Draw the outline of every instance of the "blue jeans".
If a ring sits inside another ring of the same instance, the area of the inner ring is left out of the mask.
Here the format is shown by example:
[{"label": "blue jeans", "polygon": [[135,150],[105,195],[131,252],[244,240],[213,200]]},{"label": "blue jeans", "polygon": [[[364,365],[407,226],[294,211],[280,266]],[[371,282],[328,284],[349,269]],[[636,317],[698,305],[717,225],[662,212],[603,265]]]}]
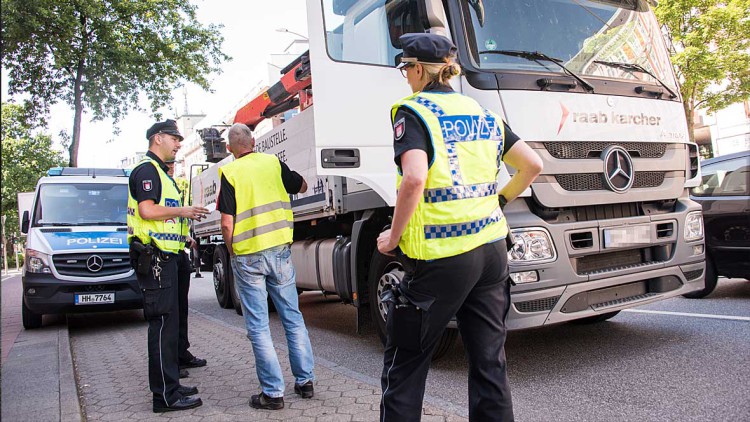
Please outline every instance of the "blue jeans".
[{"label": "blue jeans", "polygon": [[291,251],[289,245],[283,245],[246,255],[235,255],[232,259],[232,267],[241,302],[247,330],[247,336],[251,342],[256,363],[256,370],[263,393],[274,398],[283,397],[285,386],[279,361],[273,345],[269,324],[267,298],[269,294],[277,310],[285,331],[291,367],[297,385],[301,385],[314,379],[313,370],[314,363],[311,345],[301,312],[298,305],[298,295],[295,282],[295,270],[291,260]]}]

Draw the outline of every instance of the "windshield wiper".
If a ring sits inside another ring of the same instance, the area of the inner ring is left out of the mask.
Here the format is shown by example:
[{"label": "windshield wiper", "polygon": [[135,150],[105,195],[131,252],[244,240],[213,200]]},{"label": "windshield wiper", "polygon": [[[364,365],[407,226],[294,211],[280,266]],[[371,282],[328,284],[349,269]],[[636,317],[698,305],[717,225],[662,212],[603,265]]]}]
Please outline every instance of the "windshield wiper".
[{"label": "windshield wiper", "polygon": [[671,98],[676,98],[678,95],[668,86],[651,72],[646,69],[642,66],[638,64],[630,63],[618,62],[614,62],[594,60],[593,62],[595,63],[617,68],[632,72],[636,71],[639,72],[644,73],[650,76],[669,92]]},{"label": "windshield wiper", "polygon": [[117,221],[114,221],[110,222],[88,222],[78,223],[81,225],[103,226],[110,226],[108,225],[115,226],[126,226],[127,224],[128,223]]},{"label": "windshield wiper", "polygon": [[79,225],[75,223],[57,222],[38,222],[36,226],[40,226],[44,227],[51,226],[61,226],[64,227],[75,226]]},{"label": "windshield wiper", "polygon": [[495,54],[519,57],[532,61],[537,61],[542,60],[552,62],[561,68],[565,73],[574,78],[589,92],[594,93],[594,86],[562,64],[562,60],[557,58],[551,57],[543,53],[536,51],[512,50],[487,50],[485,51],[481,51],[477,54]]}]

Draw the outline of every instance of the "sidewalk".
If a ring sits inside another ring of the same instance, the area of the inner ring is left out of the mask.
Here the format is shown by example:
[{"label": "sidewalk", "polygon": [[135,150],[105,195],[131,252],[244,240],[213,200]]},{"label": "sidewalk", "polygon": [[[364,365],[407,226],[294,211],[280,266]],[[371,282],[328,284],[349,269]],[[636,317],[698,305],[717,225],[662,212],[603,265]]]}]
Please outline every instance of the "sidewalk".
[{"label": "sidewalk", "polygon": [[21,306],[21,284],[20,275],[2,279],[2,408],[1,417],[3,421],[49,421],[80,422],[82,419],[76,386],[67,327],[64,316],[45,317],[45,326],[37,330],[27,331],[22,328],[20,312]]},{"label": "sidewalk", "polygon": [[[89,421],[140,420],[217,421],[246,421],[269,420],[302,421],[377,421],[379,415],[380,387],[378,383],[329,362],[316,359],[315,398],[308,400],[300,399],[293,391],[293,383],[286,348],[276,344],[287,385],[284,410],[276,411],[255,410],[248,406],[249,397],[259,392],[251,347],[243,330],[206,315],[191,310],[190,321],[191,351],[197,356],[206,358],[209,363],[207,367],[190,369],[190,377],[181,381],[186,385],[198,386],[204,405],[196,409],[158,415],[151,412],[151,395],[148,389],[146,355],[146,325],[144,321],[118,322],[116,331],[111,329],[114,322],[102,321],[99,327],[75,322],[75,316],[71,316],[72,347],[85,415]],[[425,402],[423,421],[462,421],[466,420]]]}]

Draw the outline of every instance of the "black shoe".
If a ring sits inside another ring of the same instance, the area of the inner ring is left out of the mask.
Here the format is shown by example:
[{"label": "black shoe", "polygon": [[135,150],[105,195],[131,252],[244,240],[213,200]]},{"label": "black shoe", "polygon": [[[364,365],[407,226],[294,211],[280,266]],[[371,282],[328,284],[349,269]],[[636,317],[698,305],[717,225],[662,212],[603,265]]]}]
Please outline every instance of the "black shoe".
[{"label": "black shoe", "polygon": [[299,395],[303,398],[312,398],[314,394],[314,390],[313,381],[311,380],[304,384],[300,385],[295,384],[294,388],[294,392]]},{"label": "black shoe", "polygon": [[174,411],[178,411],[190,409],[198,407],[202,405],[202,400],[197,397],[183,397],[173,404],[168,406],[159,399],[159,403],[154,402],[153,407],[153,413],[160,413]]},{"label": "black shoe", "polygon": [[198,357],[194,357],[190,360],[185,362],[181,362],[179,363],[179,367],[180,369],[187,368],[194,368],[206,366],[207,362],[205,359],[197,358]]},{"label": "black shoe", "polygon": [[261,394],[251,396],[249,404],[252,407],[257,409],[274,410],[284,409],[284,402],[283,397],[275,398],[270,397],[263,393],[259,393]]},{"label": "black shoe", "polygon": [[180,369],[179,372],[179,378],[186,378],[189,376],[189,372],[185,369]]},{"label": "black shoe", "polygon": [[198,388],[194,386],[186,386],[180,385],[177,390],[177,392],[181,394],[183,396],[190,396],[198,394]]}]

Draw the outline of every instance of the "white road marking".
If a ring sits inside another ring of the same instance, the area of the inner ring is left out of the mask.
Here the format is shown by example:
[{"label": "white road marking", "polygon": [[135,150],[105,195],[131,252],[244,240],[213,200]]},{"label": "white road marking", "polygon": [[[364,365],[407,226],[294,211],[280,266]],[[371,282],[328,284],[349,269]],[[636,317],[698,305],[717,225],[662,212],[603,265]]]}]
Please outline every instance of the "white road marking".
[{"label": "white road marking", "polygon": [[689,313],[680,312],[664,311],[646,310],[634,309],[627,309],[622,312],[640,313],[649,314],[667,315],[674,316],[682,316],[702,318],[715,319],[727,320],[742,321],[746,321],[750,322],[750,317],[735,316],[723,315],[709,314]]}]

